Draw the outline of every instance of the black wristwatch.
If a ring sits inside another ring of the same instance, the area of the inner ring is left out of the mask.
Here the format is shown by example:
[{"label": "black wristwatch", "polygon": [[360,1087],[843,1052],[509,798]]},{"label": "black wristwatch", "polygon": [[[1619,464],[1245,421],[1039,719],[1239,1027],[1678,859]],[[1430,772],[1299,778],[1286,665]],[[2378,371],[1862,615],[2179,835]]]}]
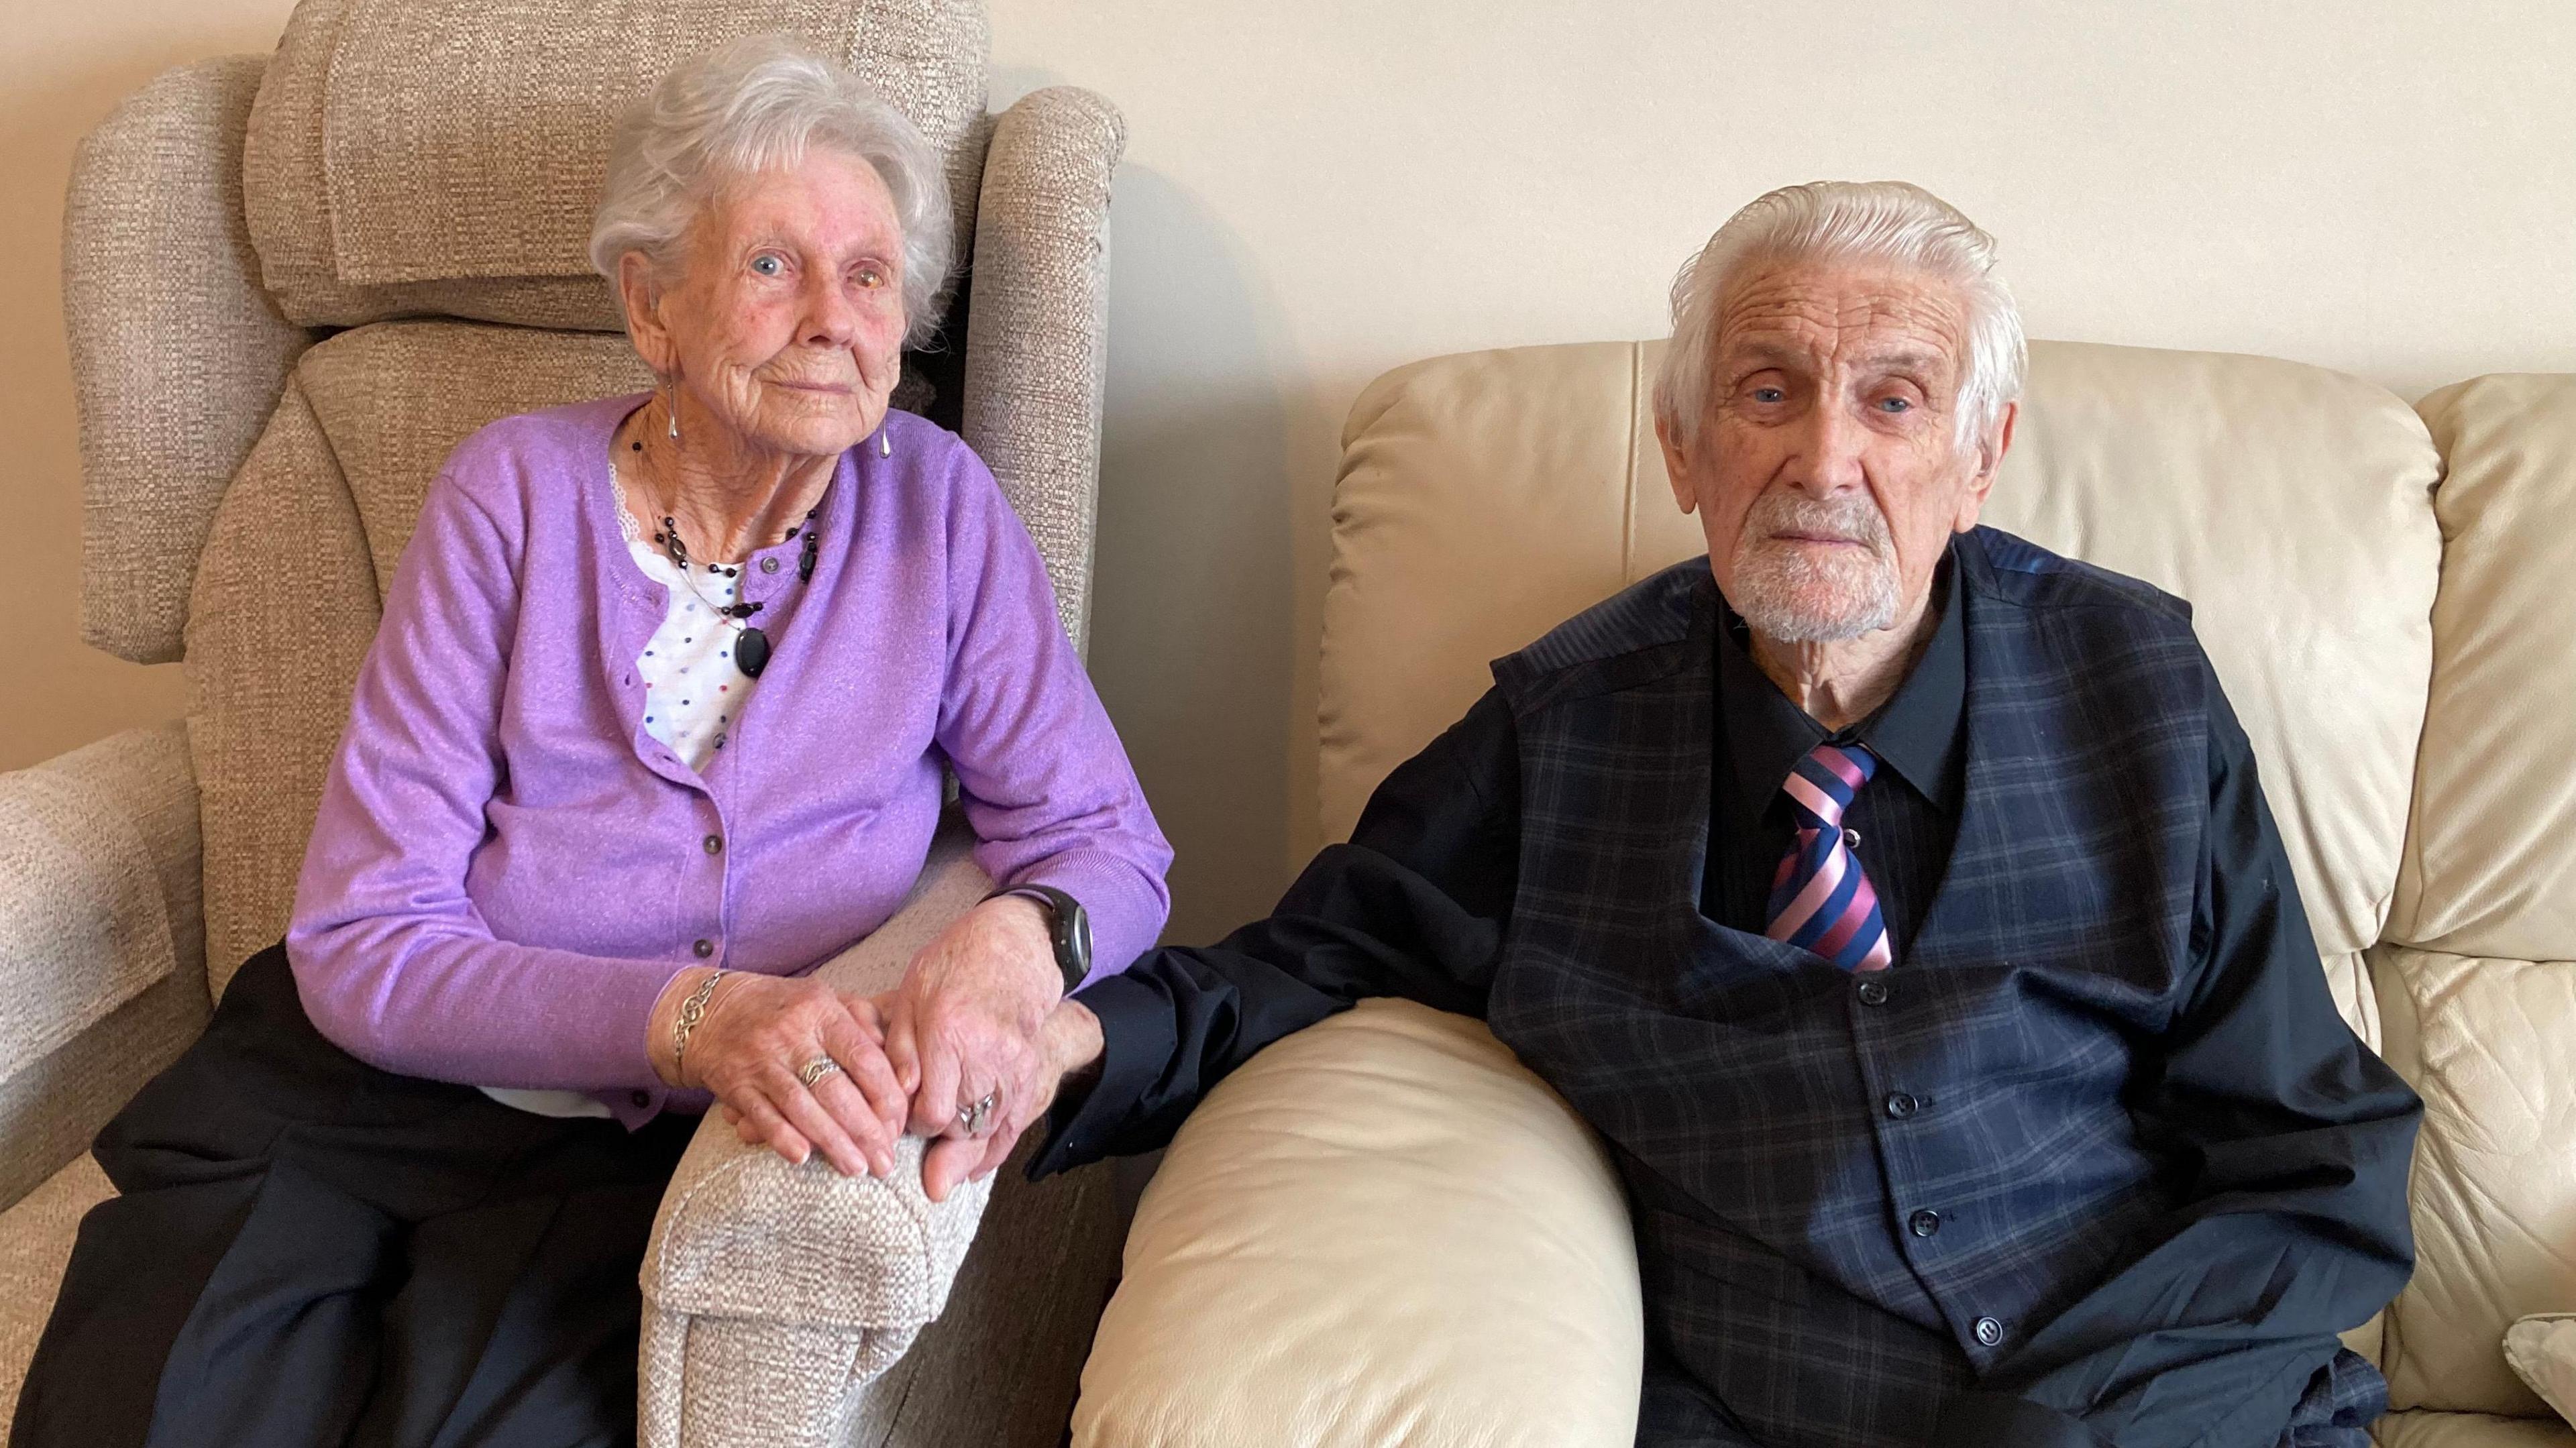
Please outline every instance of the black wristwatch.
[{"label": "black wristwatch", "polygon": [[1067,995],[1087,980],[1091,966],[1091,935],[1087,915],[1080,903],[1067,892],[1048,885],[1033,884],[995,889],[985,900],[1020,895],[1037,901],[1047,908],[1051,923],[1051,941]]}]

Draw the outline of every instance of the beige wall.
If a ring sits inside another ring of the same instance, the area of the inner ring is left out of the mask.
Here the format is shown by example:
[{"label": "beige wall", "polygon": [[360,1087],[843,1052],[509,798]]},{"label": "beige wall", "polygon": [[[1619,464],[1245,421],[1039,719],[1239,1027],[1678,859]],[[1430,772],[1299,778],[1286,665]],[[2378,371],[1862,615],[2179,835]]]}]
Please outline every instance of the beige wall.
[{"label": "beige wall", "polygon": [[[996,101],[1056,81],[1100,88],[1126,109],[1132,140],[1117,199],[1109,422],[1094,668],[1180,853],[1175,938],[1201,938],[1264,906],[1313,843],[1313,657],[1338,425],[1357,390],[1389,365],[1460,347],[1657,334],[1671,270],[1734,206],[1770,185],[1822,176],[1906,176],[1941,191],[1997,232],[2037,335],[2281,354],[2368,374],[2409,395],[2482,370],[2576,370],[2576,83],[2576,9],[2557,0],[2115,3],[1770,6],[1735,0],[994,0]],[[21,566],[0,570],[8,688],[0,691],[0,767],[178,707],[174,681],[79,649],[72,606],[77,476],[54,276],[61,186],[72,141],[127,90],[167,61],[268,45],[284,0],[45,5],[9,0],[0,38],[0,257],[0,481]]]}]

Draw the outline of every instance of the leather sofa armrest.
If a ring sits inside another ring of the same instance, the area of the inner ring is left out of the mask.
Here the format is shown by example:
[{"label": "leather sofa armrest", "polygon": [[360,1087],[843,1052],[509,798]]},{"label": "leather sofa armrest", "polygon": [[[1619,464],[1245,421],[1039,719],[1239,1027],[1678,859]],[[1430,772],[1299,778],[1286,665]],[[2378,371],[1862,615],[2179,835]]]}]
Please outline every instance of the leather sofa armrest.
[{"label": "leather sofa armrest", "polygon": [[[684,1156],[661,1205],[641,1274],[645,1303],[638,1434],[644,1448],[839,1444],[861,1406],[862,1390],[897,1360],[943,1308],[991,1192],[993,1178],[963,1186],[943,1203],[930,1203],[920,1184],[921,1141],[905,1138],[891,1178],[841,1177],[817,1157],[799,1168],[741,1141],[712,1111]],[[907,904],[879,930],[817,972],[842,989],[874,993],[894,985],[913,952],[987,893],[991,883],[968,855],[974,839],[952,809]]]},{"label": "leather sofa armrest", "polygon": [[1086,644],[1105,377],[1109,207],[1112,175],[1124,147],[1123,121],[1109,100],[1081,88],[1053,87],[1030,93],[997,117],[983,172],[973,249],[961,433],[991,469],[1048,563],[1065,628],[1078,649]]},{"label": "leather sofa armrest", "polygon": [[222,494],[273,411],[294,361],[312,338],[281,315],[263,289],[242,206],[243,140],[268,57],[240,56],[198,62],[165,72],[118,106],[81,144],[74,160],[64,219],[63,294],[84,461],[83,628],[88,643],[131,661],[164,662],[180,659],[193,576]]}]

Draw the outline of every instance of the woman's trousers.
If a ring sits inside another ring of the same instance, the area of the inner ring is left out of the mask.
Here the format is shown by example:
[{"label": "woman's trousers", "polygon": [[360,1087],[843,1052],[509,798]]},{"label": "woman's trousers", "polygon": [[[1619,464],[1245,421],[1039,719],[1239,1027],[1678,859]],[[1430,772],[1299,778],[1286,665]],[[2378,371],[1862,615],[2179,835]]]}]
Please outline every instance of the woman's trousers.
[{"label": "woman's trousers", "polygon": [[120,1194],[88,1214],[21,1396],[10,1441],[14,1448],[362,1448],[588,1448],[633,1442],[641,1257],[661,1194],[698,1119],[665,1115],[632,1134],[613,1120],[548,1118],[505,1107],[473,1088],[397,1075],[370,1067],[324,1039],[304,1015],[282,946],[255,955],[233,980],[205,1035],[104,1128],[93,1151]]}]

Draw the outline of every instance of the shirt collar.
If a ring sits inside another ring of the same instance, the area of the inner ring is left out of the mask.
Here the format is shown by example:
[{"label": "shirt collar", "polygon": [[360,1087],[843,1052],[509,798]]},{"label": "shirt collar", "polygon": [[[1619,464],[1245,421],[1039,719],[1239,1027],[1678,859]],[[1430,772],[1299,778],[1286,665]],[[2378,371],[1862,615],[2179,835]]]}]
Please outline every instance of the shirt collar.
[{"label": "shirt collar", "polygon": [[1873,715],[1834,735],[1783,694],[1752,659],[1743,622],[1720,596],[1716,647],[1719,715],[1739,807],[1748,822],[1760,819],[1799,759],[1826,740],[1861,743],[1933,805],[1955,817],[1963,790],[1961,763],[1966,665],[1963,615],[1954,552],[1939,565],[1931,602],[1939,617],[1929,644],[1894,694]]}]

